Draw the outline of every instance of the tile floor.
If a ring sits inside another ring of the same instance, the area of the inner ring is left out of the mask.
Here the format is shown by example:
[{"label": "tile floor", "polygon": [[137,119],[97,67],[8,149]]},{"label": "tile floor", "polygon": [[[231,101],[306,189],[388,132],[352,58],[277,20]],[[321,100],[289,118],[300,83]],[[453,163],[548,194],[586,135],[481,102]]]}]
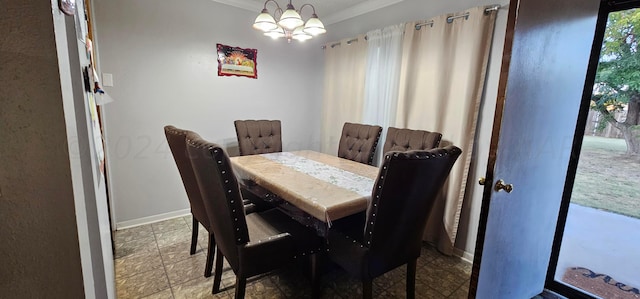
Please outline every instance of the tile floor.
[{"label": "tile floor", "polygon": [[[203,278],[206,255],[207,237],[206,231],[200,227],[197,253],[189,256],[191,232],[191,216],[186,216],[155,223],[117,231],[115,235],[115,265],[117,297],[122,298],[233,298],[235,279],[233,272],[226,262],[222,279],[223,292],[212,296],[211,291],[213,278]],[[416,298],[467,298],[471,264],[456,257],[443,256],[430,246],[426,244],[418,261],[416,280]],[[309,298],[311,286],[303,271],[295,267],[287,267],[247,281],[246,298]],[[360,282],[349,277],[347,273],[335,266],[329,266],[323,272],[321,279],[321,298],[361,298],[362,290]],[[375,298],[405,298],[405,283],[406,269],[404,265],[374,280],[373,292]]]}]

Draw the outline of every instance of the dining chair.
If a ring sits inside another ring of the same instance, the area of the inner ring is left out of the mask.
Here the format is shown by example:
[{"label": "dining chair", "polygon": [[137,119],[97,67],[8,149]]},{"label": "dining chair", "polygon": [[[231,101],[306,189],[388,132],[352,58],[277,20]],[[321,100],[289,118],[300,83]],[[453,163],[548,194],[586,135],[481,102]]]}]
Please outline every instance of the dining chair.
[{"label": "dining chair", "polygon": [[[165,135],[183,183],[189,201],[192,218],[192,235],[190,251],[191,255],[195,254],[198,240],[199,223],[209,232],[207,255],[204,277],[211,277],[212,268],[215,252],[215,240],[209,219],[206,212],[199,188],[197,184],[191,163],[187,155],[186,146],[186,136],[188,133],[197,134],[190,131],[177,128],[171,125],[164,126]],[[246,202],[245,209],[250,212],[254,209],[254,204]]]},{"label": "dining chair", "polygon": [[339,143],[337,156],[339,157],[351,160],[370,165],[372,165],[374,156],[379,139],[382,131],[382,127],[375,125],[371,125],[352,123],[346,122],[343,127]]},{"label": "dining chair", "polygon": [[422,130],[415,130],[402,128],[388,127],[383,149],[383,154],[392,151],[424,150],[432,149],[438,147],[442,137],[441,133]]},{"label": "dining chair", "polygon": [[209,240],[204,277],[210,277],[215,253],[215,238],[212,234],[212,230],[210,224],[195,177],[191,164],[186,151],[186,134],[191,131],[176,128],[176,126],[168,125],[164,127],[165,135],[180,175],[189,201],[192,218],[192,235],[190,251],[191,255],[195,254],[196,250],[199,230],[198,228],[200,223],[209,233]]},{"label": "dining chair", "polygon": [[314,294],[317,286],[315,259],[322,245],[321,239],[310,229],[300,224],[276,209],[253,213],[246,215],[241,203],[242,197],[229,158],[226,153],[219,145],[208,142],[195,134],[187,134],[187,148],[207,213],[217,241],[217,250],[212,293],[218,293],[220,288],[223,258],[226,258],[236,276],[235,298],[244,298],[247,278],[280,268],[299,257],[309,257],[311,262],[311,275]]},{"label": "dining chair", "polygon": [[344,225],[337,223],[329,231],[326,247],[329,258],[363,282],[363,298],[372,298],[372,279],[407,263],[406,284],[406,298],[415,298],[415,280],[417,259],[421,254],[422,237],[427,218],[434,202],[461,150],[453,145],[448,147],[428,150],[396,152],[392,151],[385,154],[383,163],[380,167],[378,176],[372,191],[372,199],[367,208],[365,221],[356,224]]},{"label": "dining chair", "polygon": [[238,142],[239,150],[241,156],[248,155],[260,154],[278,152],[282,152],[282,147],[281,122],[278,120],[236,120],[234,123]]},{"label": "dining chair", "polygon": [[[282,151],[281,128],[281,122],[278,120],[234,120],[239,149],[240,156],[280,152]],[[265,200],[271,195],[268,192],[253,182],[248,180],[241,183],[241,190],[243,197],[254,205],[256,209],[261,211],[274,207]]]}]

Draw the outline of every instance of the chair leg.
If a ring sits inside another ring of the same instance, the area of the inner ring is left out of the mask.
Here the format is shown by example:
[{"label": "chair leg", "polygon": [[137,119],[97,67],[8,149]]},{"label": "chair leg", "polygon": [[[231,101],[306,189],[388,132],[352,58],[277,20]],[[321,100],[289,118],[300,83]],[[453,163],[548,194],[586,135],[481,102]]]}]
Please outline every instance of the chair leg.
[{"label": "chair leg", "polygon": [[319,254],[318,253],[314,253],[309,256],[310,262],[310,275],[312,286],[312,298],[316,299],[320,297],[320,291],[318,275],[318,259]]},{"label": "chair leg", "polygon": [[409,261],[407,264],[406,287],[406,298],[411,299],[415,298],[415,281],[416,271],[417,259],[416,259]]},{"label": "chair leg", "polygon": [[236,277],[235,295],[235,299],[242,299],[245,297],[246,279],[239,272]]},{"label": "chair leg", "polygon": [[196,250],[198,235],[199,227],[199,223],[193,215],[192,216],[192,236],[190,252],[191,255],[195,254]]},{"label": "chair leg", "polygon": [[371,299],[372,297],[372,280],[363,280],[363,299]]},{"label": "chair leg", "polygon": [[213,262],[214,260],[216,249],[215,237],[213,233],[209,233],[209,240],[207,254],[206,264],[204,276],[206,277],[210,277],[212,273]]},{"label": "chair leg", "polygon": [[223,263],[224,255],[223,257],[222,253],[219,248],[217,248],[215,257],[216,263],[214,271],[214,281],[213,285],[212,294],[217,294],[220,290],[221,279]]}]

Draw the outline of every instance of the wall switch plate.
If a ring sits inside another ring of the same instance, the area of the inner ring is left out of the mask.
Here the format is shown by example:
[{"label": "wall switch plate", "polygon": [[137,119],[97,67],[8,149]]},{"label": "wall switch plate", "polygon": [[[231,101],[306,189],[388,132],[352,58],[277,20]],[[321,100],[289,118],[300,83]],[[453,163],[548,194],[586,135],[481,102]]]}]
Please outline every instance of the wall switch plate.
[{"label": "wall switch plate", "polygon": [[113,85],[113,75],[109,73],[102,73],[102,86],[107,86],[112,87]]}]

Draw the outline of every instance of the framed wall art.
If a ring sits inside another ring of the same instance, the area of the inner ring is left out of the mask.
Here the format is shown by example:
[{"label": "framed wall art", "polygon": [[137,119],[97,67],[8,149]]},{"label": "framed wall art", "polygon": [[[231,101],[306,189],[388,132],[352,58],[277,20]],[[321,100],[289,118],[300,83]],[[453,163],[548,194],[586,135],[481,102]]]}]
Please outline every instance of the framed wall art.
[{"label": "framed wall art", "polygon": [[248,49],[237,47],[229,46],[221,44],[217,44],[218,66],[218,76],[236,76],[247,77],[257,79],[257,70],[256,66],[257,62],[257,49]]}]

